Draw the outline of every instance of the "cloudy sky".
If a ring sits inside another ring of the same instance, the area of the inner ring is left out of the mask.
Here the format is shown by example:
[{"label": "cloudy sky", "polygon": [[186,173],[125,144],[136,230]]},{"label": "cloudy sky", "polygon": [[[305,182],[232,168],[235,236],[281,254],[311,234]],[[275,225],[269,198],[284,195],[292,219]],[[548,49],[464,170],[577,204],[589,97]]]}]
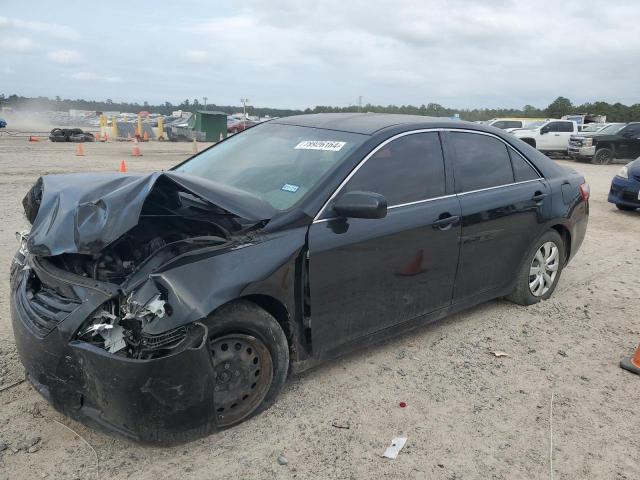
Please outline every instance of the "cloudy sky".
[{"label": "cloudy sky", "polygon": [[519,0],[250,0],[217,2],[201,0],[162,2],[155,1],[61,2],[0,0],[0,93],[70,98],[107,99],[153,103],[207,97],[210,104],[238,104],[241,97],[248,97],[253,105],[293,108],[355,104],[360,94],[366,104],[420,104],[434,102],[453,107],[521,107],[526,104],[544,107],[560,94],[577,103],[600,100],[630,104],[640,102],[640,1],[632,0]]}]

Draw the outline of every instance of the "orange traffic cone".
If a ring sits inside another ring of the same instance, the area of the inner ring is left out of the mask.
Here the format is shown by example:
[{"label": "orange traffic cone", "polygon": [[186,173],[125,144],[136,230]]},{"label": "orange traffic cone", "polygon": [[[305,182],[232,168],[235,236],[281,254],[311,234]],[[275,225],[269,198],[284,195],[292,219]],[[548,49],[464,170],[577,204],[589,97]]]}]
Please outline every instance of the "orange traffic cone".
[{"label": "orange traffic cone", "polygon": [[108,133],[105,133],[104,136],[104,141],[107,142],[109,141],[109,138]]},{"label": "orange traffic cone", "polygon": [[119,172],[124,173],[128,172],[127,171],[125,160],[122,160],[120,164],[119,171]]},{"label": "orange traffic cone", "polygon": [[75,155],[78,156],[85,156],[83,144],[82,143],[78,143],[76,147],[76,151]]},{"label": "orange traffic cone", "polygon": [[143,141],[148,142],[149,140],[149,135],[147,131],[144,131],[143,137]]},{"label": "orange traffic cone", "polygon": [[640,344],[636,349],[635,354],[631,357],[627,357],[623,358],[620,362],[620,367],[633,373],[640,375]]},{"label": "orange traffic cone", "polygon": [[36,136],[29,136],[29,142],[38,142],[39,140],[40,139]]},{"label": "orange traffic cone", "polygon": [[198,152],[198,148],[197,143],[195,137],[193,140],[192,152],[193,154],[197,154]]},{"label": "orange traffic cone", "polygon": [[422,267],[423,259],[424,255],[421,249],[396,275],[403,276],[413,276],[423,272],[424,270]]},{"label": "orange traffic cone", "polygon": [[142,156],[139,145],[138,145],[136,141],[132,149],[132,156],[137,157]]}]

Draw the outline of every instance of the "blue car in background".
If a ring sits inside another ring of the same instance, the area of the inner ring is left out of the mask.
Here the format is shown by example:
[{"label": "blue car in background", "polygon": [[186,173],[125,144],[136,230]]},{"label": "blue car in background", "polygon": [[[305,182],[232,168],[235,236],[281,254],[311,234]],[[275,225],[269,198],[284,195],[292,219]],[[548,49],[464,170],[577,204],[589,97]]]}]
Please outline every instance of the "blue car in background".
[{"label": "blue car in background", "polygon": [[5,128],[7,126],[7,122],[2,118],[0,118],[0,128]]},{"label": "blue car in background", "polygon": [[622,167],[619,172],[612,181],[610,192],[608,197],[608,201],[615,204],[619,210],[631,211],[640,208],[640,157],[634,161]]}]

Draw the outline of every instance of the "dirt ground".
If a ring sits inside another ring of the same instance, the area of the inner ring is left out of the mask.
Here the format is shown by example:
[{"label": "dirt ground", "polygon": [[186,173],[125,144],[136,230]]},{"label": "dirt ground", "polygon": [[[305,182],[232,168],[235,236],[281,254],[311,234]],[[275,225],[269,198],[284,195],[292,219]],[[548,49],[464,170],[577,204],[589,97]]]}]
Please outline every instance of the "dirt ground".
[{"label": "dirt ground", "polygon": [[[175,448],[147,448],[93,431],[58,414],[25,382],[0,392],[0,459],[0,479],[106,479],[203,478],[299,479],[324,478],[365,479],[375,478],[484,479],[640,479],[640,414],[636,412],[640,393],[640,378],[618,368],[619,358],[632,353],[640,338],[640,281],[640,213],[623,213],[605,201],[611,179],[621,166],[600,166],[561,161],[583,173],[591,185],[591,216],[587,236],[580,252],[564,271],[552,300],[526,308],[497,299],[376,347],[347,356],[290,380],[275,405],[262,415],[228,431]],[[142,144],[143,157],[132,158],[129,143],[85,144],[85,157],[75,156],[73,144],[27,143],[26,139],[1,136],[0,141],[0,357],[0,390],[24,377],[16,352],[9,318],[8,269],[17,243],[13,234],[26,226],[20,201],[31,184],[42,174],[81,171],[115,171],[124,158],[130,171],[147,171],[166,168],[191,155],[191,144]],[[408,436],[407,444],[395,461],[380,457],[393,437]],[[490,351],[504,351],[509,355],[497,358]],[[286,457],[288,465],[278,464],[278,455]],[[78,432],[90,446],[60,423]]]}]

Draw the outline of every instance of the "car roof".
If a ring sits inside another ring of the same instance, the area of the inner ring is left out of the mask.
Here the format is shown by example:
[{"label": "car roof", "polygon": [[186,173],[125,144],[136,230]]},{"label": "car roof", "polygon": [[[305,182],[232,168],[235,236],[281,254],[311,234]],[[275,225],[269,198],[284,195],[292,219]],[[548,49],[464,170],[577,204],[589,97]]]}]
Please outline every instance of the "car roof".
[{"label": "car roof", "polygon": [[416,115],[373,113],[323,113],[319,114],[309,114],[286,117],[271,120],[270,123],[284,124],[328,129],[370,135],[382,129],[395,126],[420,124],[421,127],[439,127],[451,124],[468,124],[460,120],[443,117],[432,117]]}]

